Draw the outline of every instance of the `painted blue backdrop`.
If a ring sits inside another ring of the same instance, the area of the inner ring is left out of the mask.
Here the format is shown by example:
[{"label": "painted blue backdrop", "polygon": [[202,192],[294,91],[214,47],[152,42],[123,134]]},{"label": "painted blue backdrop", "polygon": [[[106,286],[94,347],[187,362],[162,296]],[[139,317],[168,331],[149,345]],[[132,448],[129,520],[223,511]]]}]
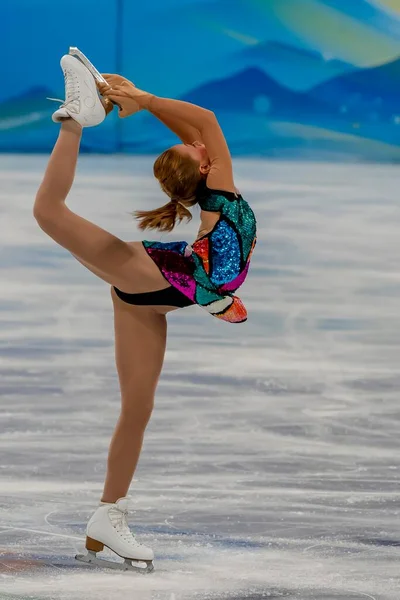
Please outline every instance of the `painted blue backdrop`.
[{"label": "painted blue backdrop", "polygon": [[[63,79],[59,61],[70,45],[79,46],[102,72],[121,72],[141,87],[157,94],[193,101],[214,110],[219,118],[234,155],[249,155],[322,158],[335,156],[379,160],[400,160],[400,0],[224,0],[153,0],[144,4],[131,0],[69,0],[67,7],[47,0],[14,0],[1,7],[0,38],[9,58],[0,64],[0,151],[50,151],[57,134],[57,127],[49,118],[55,106],[46,96],[63,98]],[[144,112],[122,121],[114,113],[100,127],[85,130],[82,149],[94,152],[113,152],[156,153],[177,140],[151,115]]]}]

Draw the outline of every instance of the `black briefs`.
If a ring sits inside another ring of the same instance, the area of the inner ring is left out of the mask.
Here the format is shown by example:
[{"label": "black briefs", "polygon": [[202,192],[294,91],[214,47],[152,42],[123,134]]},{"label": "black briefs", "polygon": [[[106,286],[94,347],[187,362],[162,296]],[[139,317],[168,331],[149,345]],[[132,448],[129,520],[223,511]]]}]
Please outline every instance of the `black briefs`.
[{"label": "black briefs", "polygon": [[134,305],[160,305],[173,306],[181,308],[196,304],[188,298],[181,292],[172,286],[161,290],[151,292],[139,293],[134,293],[136,294],[122,292],[114,286],[115,292],[120,299],[127,303]]}]

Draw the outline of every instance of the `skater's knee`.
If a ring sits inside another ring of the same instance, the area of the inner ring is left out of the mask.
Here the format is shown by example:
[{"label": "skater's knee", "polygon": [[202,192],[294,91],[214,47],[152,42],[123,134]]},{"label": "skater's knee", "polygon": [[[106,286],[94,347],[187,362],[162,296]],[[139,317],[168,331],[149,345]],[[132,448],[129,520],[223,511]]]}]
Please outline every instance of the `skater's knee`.
[{"label": "skater's knee", "polygon": [[122,407],[120,419],[131,428],[136,429],[145,429],[150,419],[154,406],[154,399],[148,401],[144,401],[140,403],[131,403]]}]

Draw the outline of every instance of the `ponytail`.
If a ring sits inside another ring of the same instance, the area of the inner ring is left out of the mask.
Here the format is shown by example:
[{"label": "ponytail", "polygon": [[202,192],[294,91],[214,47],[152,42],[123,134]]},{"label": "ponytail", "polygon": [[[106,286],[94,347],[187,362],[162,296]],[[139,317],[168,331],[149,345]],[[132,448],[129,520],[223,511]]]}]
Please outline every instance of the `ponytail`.
[{"label": "ponytail", "polygon": [[191,157],[183,156],[172,147],[161,154],[154,163],[153,171],[160,184],[161,188],[169,197],[170,201],[157,209],[145,211],[135,211],[131,214],[140,221],[138,226],[140,230],[154,229],[164,232],[169,232],[184,219],[191,220],[192,215],[188,208],[196,204],[199,191],[205,185],[205,181],[199,170],[199,165]]},{"label": "ponytail", "polygon": [[[140,230],[151,229],[155,229],[164,232],[171,232],[177,223],[178,225],[185,217],[188,222],[192,219],[192,215],[188,208],[183,204],[184,200],[171,199],[170,201],[159,208],[147,211],[142,211],[138,210],[131,213],[134,217],[140,221],[138,226]],[[194,199],[189,206],[196,204],[198,200]]]}]

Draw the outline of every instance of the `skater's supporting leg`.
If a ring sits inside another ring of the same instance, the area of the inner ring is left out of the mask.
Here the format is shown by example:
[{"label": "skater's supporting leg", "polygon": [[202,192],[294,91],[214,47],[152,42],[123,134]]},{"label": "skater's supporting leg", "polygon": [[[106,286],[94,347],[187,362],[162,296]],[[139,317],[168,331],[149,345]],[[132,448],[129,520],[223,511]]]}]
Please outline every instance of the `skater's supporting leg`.
[{"label": "skater's supporting leg", "polygon": [[120,498],[126,496],[138,461],[142,446],[144,433],[152,412],[155,392],[164,359],[167,331],[166,317],[148,307],[129,305],[120,300],[112,288],[112,294],[114,309],[115,345],[116,364],[119,377],[122,403],[120,416],[110,445],[105,486],[101,501],[113,503]]}]

